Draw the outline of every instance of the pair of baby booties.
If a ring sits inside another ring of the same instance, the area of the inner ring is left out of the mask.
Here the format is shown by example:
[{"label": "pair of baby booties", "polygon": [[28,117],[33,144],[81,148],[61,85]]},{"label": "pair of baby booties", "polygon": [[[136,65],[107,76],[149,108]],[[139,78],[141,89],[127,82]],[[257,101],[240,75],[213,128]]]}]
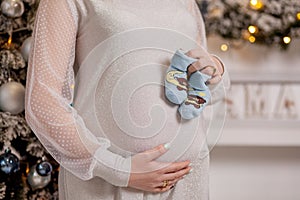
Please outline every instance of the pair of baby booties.
[{"label": "pair of baby booties", "polygon": [[209,89],[206,82],[212,77],[208,75],[197,71],[191,74],[189,78],[187,76],[187,69],[189,65],[199,60],[186,55],[182,49],[177,49],[171,60],[170,65],[167,70],[165,80],[165,95],[168,100],[173,103],[179,105],[178,111],[183,119],[192,119],[198,117],[208,103],[211,97]]}]

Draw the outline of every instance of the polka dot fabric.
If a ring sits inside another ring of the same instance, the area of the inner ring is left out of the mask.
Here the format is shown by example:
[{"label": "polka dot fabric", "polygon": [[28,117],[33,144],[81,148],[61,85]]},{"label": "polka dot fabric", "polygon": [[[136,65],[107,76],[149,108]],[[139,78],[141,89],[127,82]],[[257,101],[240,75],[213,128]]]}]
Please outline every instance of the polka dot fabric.
[{"label": "polka dot fabric", "polygon": [[[25,115],[27,122],[33,131],[52,156],[65,168],[81,179],[86,180],[90,179],[96,175],[100,176],[112,184],[119,186],[126,186],[128,183],[128,178],[130,170],[130,160],[109,152],[106,148],[110,146],[109,141],[103,138],[100,143],[86,127],[84,122],[71,105],[74,93],[74,76],[73,67],[75,55],[75,51],[77,28],[76,13],[70,11],[72,1],[56,0],[42,0],[38,9],[33,36],[34,39],[32,45],[28,68],[25,105],[26,103]],[[96,156],[96,152],[100,149],[101,156]],[[114,166],[120,170],[113,169],[108,166]]]}]

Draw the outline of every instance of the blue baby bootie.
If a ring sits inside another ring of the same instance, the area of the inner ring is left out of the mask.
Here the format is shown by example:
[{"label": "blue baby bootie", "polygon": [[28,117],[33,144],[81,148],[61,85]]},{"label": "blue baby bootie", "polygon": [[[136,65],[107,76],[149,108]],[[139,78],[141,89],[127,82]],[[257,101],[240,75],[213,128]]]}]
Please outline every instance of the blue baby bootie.
[{"label": "blue baby bootie", "polygon": [[191,75],[188,82],[189,84],[188,91],[188,95],[184,102],[179,106],[178,110],[182,118],[187,119],[192,119],[198,117],[208,103],[211,97],[211,95],[208,87],[206,84],[207,80],[208,80],[212,77],[201,72],[197,71],[192,74]]},{"label": "blue baby bootie", "polygon": [[180,49],[176,51],[171,60],[169,68],[167,70],[165,78],[165,95],[167,99],[171,102],[175,104],[181,104],[187,97],[188,84],[187,77],[187,69],[189,65],[198,60],[196,59],[188,56],[183,52],[184,51]]}]

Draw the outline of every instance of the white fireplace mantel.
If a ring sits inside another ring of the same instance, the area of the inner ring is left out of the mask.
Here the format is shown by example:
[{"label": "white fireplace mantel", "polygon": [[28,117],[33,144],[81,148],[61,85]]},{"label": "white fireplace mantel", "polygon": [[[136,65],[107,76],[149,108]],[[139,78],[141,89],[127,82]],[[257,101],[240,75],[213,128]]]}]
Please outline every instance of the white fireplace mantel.
[{"label": "white fireplace mantel", "polygon": [[[280,98],[280,89],[274,90],[275,86],[281,87],[281,85],[292,85],[294,88],[294,95],[295,103],[294,107],[298,116],[295,118],[282,118],[255,116],[250,118],[244,117],[231,118],[230,116],[227,117],[223,131],[217,143],[218,146],[288,146],[286,147],[296,146],[300,147],[300,100],[298,92],[298,85],[300,90],[300,59],[299,55],[300,49],[299,41],[294,41],[288,51],[284,52],[274,48],[253,45],[245,43],[245,47],[239,49],[229,48],[229,51],[223,53],[220,49],[220,45],[228,42],[217,37],[210,37],[208,40],[208,47],[210,52],[219,55],[225,64],[229,72],[233,86],[240,85],[263,84],[267,92],[270,84],[269,98],[267,96],[267,101],[274,106],[277,104],[273,101],[280,101],[275,98]],[[243,102],[238,105],[239,112],[244,109]],[[276,90],[278,94],[272,94]],[[236,98],[241,99],[238,95]],[[270,95],[273,95],[271,99]]]}]

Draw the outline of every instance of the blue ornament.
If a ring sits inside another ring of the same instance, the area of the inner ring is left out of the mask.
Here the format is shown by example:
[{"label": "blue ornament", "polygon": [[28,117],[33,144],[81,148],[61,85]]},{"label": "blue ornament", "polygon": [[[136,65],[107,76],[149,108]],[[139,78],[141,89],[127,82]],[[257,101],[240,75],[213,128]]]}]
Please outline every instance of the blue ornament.
[{"label": "blue ornament", "polygon": [[36,165],[36,169],[37,173],[41,176],[49,176],[51,174],[52,170],[52,166],[49,162],[45,161],[43,161],[41,162]]},{"label": "blue ornament", "polygon": [[18,157],[13,154],[12,154],[10,149],[6,149],[4,154],[0,155],[0,170],[6,174],[10,174],[15,172],[19,170],[20,168],[20,163]]}]

